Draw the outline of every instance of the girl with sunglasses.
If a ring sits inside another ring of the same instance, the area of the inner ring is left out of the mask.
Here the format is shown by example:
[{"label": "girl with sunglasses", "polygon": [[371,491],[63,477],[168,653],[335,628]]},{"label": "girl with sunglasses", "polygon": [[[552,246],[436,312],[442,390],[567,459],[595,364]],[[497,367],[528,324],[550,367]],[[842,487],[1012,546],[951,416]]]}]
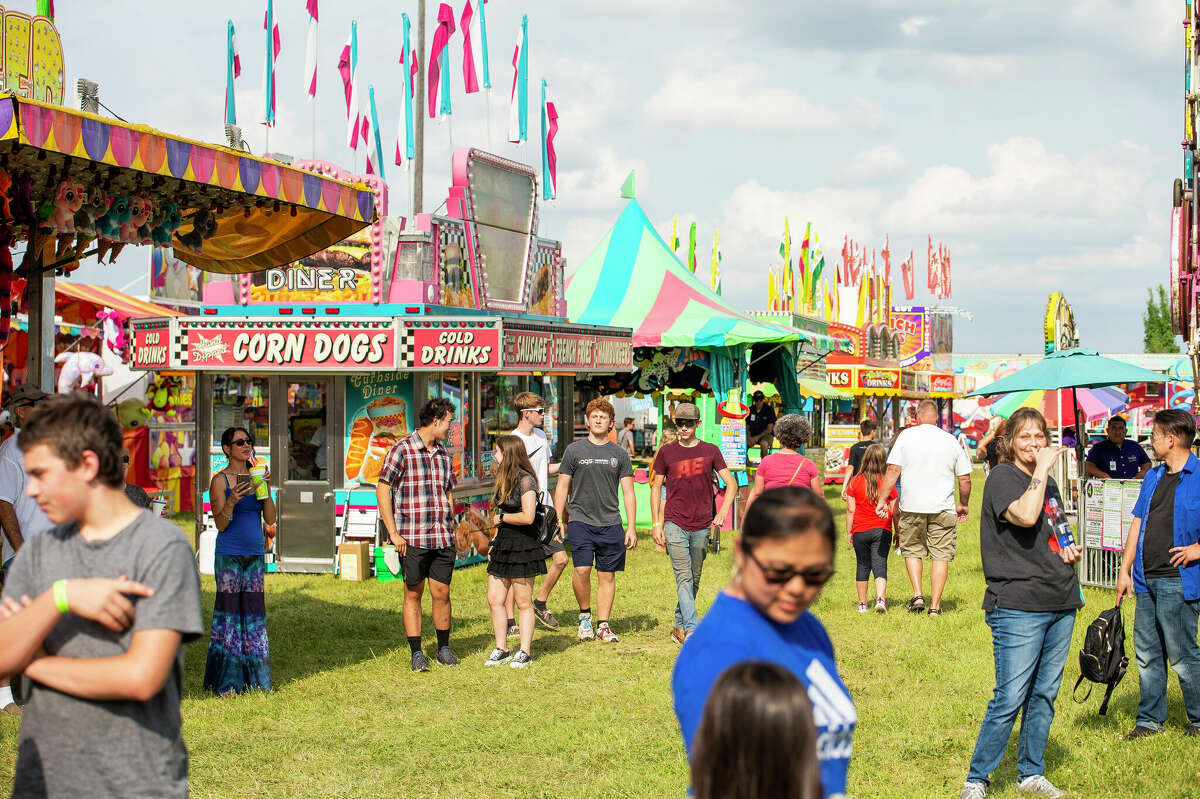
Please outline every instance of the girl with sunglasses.
[{"label": "girl with sunglasses", "polygon": [[821,780],[825,798],[846,793],[846,779],[857,715],[853,702],[837,671],[832,644],[822,624],[808,610],[833,572],[836,531],[829,505],[805,487],[783,487],[765,490],[746,514],[740,537],[734,541],[735,574],[681,650],[672,679],[675,710],[689,755],[708,696],[719,675],[733,664],[749,660],[768,661],[790,670],[804,685],[814,708],[817,731],[823,743],[819,751]]},{"label": "girl with sunglasses", "polygon": [[220,445],[228,460],[227,466],[213,476],[209,493],[211,511],[218,531],[215,553],[216,597],[203,687],[220,695],[228,695],[256,689],[270,690],[270,667],[264,596],[264,524],[275,524],[278,512],[269,492],[263,500],[256,499],[254,482],[249,476],[249,466],[253,456],[253,440],[246,428],[230,427],[223,432]]}]

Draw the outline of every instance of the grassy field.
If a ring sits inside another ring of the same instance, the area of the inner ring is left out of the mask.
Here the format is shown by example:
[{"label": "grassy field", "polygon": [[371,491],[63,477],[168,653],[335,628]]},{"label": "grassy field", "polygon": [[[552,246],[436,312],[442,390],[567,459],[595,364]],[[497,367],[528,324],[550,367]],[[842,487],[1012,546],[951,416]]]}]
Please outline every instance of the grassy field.
[{"label": "grassy field", "polygon": [[[492,647],[481,566],[460,571],[454,580],[454,646],[464,664],[413,676],[401,618],[401,589],[397,583],[345,583],[329,577],[272,575],[267,582],[274,692],[222,700],[201,692],[206,642],[188,646],[183,730],[190,750],[192,795],[202,797],[375,797],[401,794],[437,797],[683,796],[688,769],[671,708],[668,677],[678,648],[669,638],[675,589],[669,564],[644,535],[619,580],[613,626],[623,639],[616,645],[576,642],[573,626],[536,635],[531,669],[484,669],[483,660]],[[941,619],[904,613],[909,591],[900,560],[892,556],[888,616],[855,613],[853,554],[843,543],[837,561],[838,573],[813,609],[832,635],[842,673],[860,713],[850,773],[850,794],[859,797],[957,797],[993,682],[990,635],[979,607],[983,592],[976,516],[983,478],[977,473],[972,519],[962,530]],[[1086,624],[1112,599],[1109,592],[1087,590],[1088,605],[1080,614],[1047,753],[1047,777],[1080,797],[1200,796],[1199,742],[1181,737],[1186,721],[1177,684],[1171,677],[1169,732],[1134,744],[1120,739],[1132,725],[1138,697],[1135,667],[1116,691],[1107,719],[1097,716],[1098,696],[1079,706],[1067,695],[1078,674],[1076,655]],[[707,561],[700,603],[704,609],[730,574],[732,557],[727,550]],[[17,720],[0,716],[0,784],[11,784]],[[993,796],[1015,797],[1015,738],[993,784]],[[562,619],[573,620],[573,596],[564,582],[549,603]],[[204,608],[211,613],[214,580],[203,579]],[[432,656],[432,626],[426,615],[426,651]],[[1132,629],[1132,602],[1125,605],[1127,632]],[[840,515],[843,506],[832,488],[827,493]]]}]

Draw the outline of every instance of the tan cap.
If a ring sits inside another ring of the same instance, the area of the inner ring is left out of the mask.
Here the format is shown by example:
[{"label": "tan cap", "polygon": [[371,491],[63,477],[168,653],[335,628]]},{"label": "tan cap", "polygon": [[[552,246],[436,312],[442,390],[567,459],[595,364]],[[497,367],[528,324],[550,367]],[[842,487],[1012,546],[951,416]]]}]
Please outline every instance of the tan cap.
[{"label": "tan cap", "polygon": [[5,398],[5,405],[8,407],[14,407],[34,404],[50,396],[35,384],[30,382],[25,382],[20,385]]},{"label": "tan cap", "polygon": [[701,418],[696,404],[684,402],[675,406],[674,413],[674,419],[678,420],[680,419],[697,421]]}]

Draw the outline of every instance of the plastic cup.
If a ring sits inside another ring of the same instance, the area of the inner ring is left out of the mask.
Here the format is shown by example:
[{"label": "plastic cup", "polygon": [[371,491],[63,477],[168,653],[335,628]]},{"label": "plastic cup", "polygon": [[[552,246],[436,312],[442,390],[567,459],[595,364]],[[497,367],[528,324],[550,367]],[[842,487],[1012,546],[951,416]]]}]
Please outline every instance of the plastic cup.
[{"label": "plastic cup", "polygon": [[255,487],[255,495],[257,499],[264,500],[268,498],[269,494],[269,489],[266,479],[267,465],[260,461],[249,467],[249,472]]}]

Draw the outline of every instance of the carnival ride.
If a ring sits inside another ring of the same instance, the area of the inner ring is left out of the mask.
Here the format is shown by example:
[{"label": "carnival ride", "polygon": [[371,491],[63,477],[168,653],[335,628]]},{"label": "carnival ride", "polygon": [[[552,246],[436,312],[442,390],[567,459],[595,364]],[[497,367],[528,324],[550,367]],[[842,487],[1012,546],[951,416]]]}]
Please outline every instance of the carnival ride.
[{"label": "carnival ride", "polygon": [[[1191,0],[1185,0],[1184,32],[1185,36],[1184,81],[1185,96],[1184,135],[1181,145],[1184,152],[1183,175],[1174,181],[1169,273],[1171,315],[1174,331],[1182,336],[1192,363],[1194,389],[1200,387],[1200,324],[1197,313],[1200,306],[1200,282],[1196,269],[1200,261],[1200,218],[1197,214],[1195,190],[1196,130],[1197,112],[1200,108],[1200,68],[1196,50],[1198,18],[1196,4]],[[1200,405],[1196,400],[1197,392],[1193,395],[1192,412],[1200,411]]]}]

